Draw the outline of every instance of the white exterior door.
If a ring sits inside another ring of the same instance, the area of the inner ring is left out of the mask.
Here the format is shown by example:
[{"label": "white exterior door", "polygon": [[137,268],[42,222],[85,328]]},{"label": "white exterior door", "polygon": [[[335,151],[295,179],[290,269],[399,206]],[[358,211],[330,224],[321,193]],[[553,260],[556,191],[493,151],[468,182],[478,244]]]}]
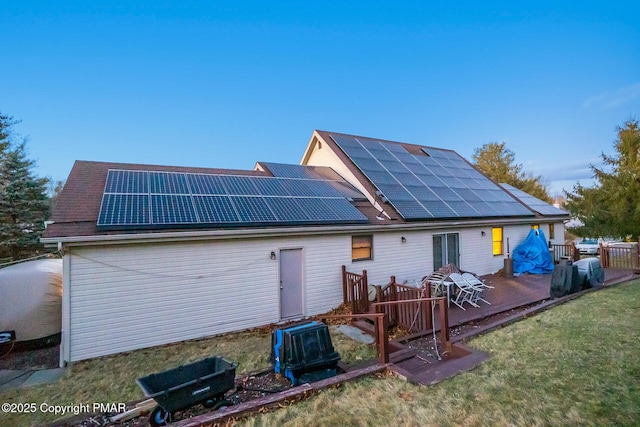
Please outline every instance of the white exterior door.
[{"label": "white exterior door", "polygon": [[303,316],[303,264],[302,249],[288,249],[280,251],[280,262],[279,266],[280,272],[280,305],[281,319],[287,319]]}]

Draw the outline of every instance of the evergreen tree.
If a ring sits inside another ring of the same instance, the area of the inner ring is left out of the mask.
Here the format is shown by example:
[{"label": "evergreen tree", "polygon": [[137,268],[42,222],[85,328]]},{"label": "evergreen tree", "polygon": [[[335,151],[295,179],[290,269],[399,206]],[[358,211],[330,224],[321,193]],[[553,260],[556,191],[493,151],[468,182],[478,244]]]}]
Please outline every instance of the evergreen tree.
[{"label": "evergreen tree", "polygon": [[11,126],[16,123],[11,117],[0,114],[0,252],[3,256],[10,255],[14,260],[38,251],[41,246],[39,240],[44,229],[44,222],[49,216],[49,202],[46,192],[48,178],[37,178],[33,173],[34,161],[28,159],[26,151],[26,140],[17,144],[13,143]]},{"label": "evergreen tree", "polygon": [[607,169],[591,166],[596,183],[591,187],[584,187],[578,183],[574,187],[573,192],[566,192],[567,201],[566,206],[572,214],[583,222],[584,226],[577,232],[583,235],[598,237],[629,237],[637,241],[640,231],[640,127],[637,119],[630,119],[622,126],[617,127],[618,138],[613,144],[616,154],[611,156],[601,153],[603,163]]}]

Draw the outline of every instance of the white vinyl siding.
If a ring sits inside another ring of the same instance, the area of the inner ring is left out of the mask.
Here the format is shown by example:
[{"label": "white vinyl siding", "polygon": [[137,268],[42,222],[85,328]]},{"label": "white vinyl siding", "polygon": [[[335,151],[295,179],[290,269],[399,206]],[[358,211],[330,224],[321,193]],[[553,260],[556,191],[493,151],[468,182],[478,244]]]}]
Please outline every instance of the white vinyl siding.
[{"label": "white vinyl siding", "polygon": [[[385,285],[393,274],[398,282],[419,280],[433,271],[432,235],[444,232],[455,232],[460,234],[460,268],[480,274],[494,273],[503,267],[502,257],[493,257],[490,230],[482,237],[480,227],[472,229],[373,233],[374,260],[351,262],[351,234],[318,236],[221,240],[194,242],[143,244],[120,244],[98,247],[66,247],[65,266],[69,272],[65,280],[63,316],[63,356],[66,361],[73,361],[261,326],[280,321],[279,261],[271,259],[271,252],[278,254],[281,249],[303,249],[303,313],[305,317],[327,312],[342,303],[341,265],[346,265],[348,270],[359,273],[366,268],[370,284]],[[529,225],[504,227],[505,242],[510,237],[511,250],[528,234]]]},{"label": "white vinyl siding", "polygon": [[72,248],[69,254],[71,268],[69,292],[69,362],[114,353],[239,330],[280,321],[278,262],[271,259],[270,252],[291,247],[304,247],[303,287],[305,316],[328,311],[342,302],[340,266],[350,257],[350,235],[301,239],[268,239],[149,245],[121,245],[97,248]]},{"label": "white vinyl siding", "polygon": [[118,246],[107,248],[74,249],[71,256],[73,266],[70,283],[70,357],[72,361],[101,355],[243,329],[277,320],[279,306],[277,289],[277,263],[269,258],[271,247],[239,242],[227,242],[224,246],[200,243],[185,244]]}]

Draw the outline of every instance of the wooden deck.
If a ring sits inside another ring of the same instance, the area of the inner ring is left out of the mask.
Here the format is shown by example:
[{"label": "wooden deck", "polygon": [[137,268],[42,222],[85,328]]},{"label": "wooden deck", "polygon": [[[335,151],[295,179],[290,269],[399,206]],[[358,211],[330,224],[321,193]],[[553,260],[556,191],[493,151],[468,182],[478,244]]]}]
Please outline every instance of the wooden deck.
[{"label": "wooden deck", "polygon": [[[551,273],[542,275],[528,274],[509,278],[496,274],[481,277],[489,285],[494,286],[494,289],[487,289],[483,295],[492,305],[479,302],[479,309],[465,304],[466,311],[453,304],[449,307],[449,323],[450,327],[456,326],[519,307],[545,300],[550,298]],[[631,279],[633,275],[632,270],[605,269],[605,285],[610,285]]]},{"label": "wooden deck", "polygon": [[[451,303],[449,310],[449,324],[450,328],[487,317],[496,314],[506,312],[515,308],[547,300],[540,308],[548,308],[553,305],[574,298],[579,294],[569,295],[552,301],[550,295],[551,274],[543,275],[527,275],[509,278],[497,275],[482,276],[486,283],[494,287],[485,291],[484,297],[492,304],[481,303],[479,308],[466,305],[464,310]],[[469,348],[459,341],[454,339],[453,350],[449,357],[440,361],[425,362],[425,360],[404,350],[408,357],[396,359],[393,352],[390,356],[392,364],[389,369],[407,380],[420,385],[431,385],[465,371],[472,369],[489,358],[488,354]],[[605,287],[634,278],[632,270],[621,270],[607,269],[605,273]],[[505,317],[498,321],[507,323],[522,315],[514,314],[513,318]],[[492,328],[496,325],[489,325],[473,333],[475,334]],[[439,329],[438,315],[435,319],[435,330]],[[402,348],[399,343],[393,342],[392,348]],[[531,316],[531,311],[523,313]]]}]

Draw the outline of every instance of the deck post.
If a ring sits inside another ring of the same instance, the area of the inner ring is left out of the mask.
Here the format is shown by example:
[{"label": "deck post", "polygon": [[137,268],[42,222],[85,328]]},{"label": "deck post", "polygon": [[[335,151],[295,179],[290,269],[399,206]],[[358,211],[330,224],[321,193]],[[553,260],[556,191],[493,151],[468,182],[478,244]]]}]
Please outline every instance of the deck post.
[{"label": "deck post", "polygon": [[369,308],[368,287],[368,283],[367,270],[363,270],[360,287],[360,297],[362,312],[364,313],[369,312]]},{"label": "deck post", "polygon": [[381,285],[374,285],[374,287],[376,291],[376,302],[378,303],[382,302],[382,289]]},{"label": "deck post", "polygon": [[442,344],[444,345],[446,353],[450,354],[452,350],[450,339],[448,317],[448,308],[444,298],[438,301],[439,305],[440,316],[441,338]]},{"label": "deck post", "polygon": [[[426,303],[425,317],[426,316],[425,322],[426,324],[426,329],[432,329],[434,326],[432,322],[434,306],[434,304],[430,301]],[[426,297],[430,299],[431,297],[431,287],[429,283],[425,288],[426,293]]]},{"label": "deck post", "polygon": [[379,352],[380,362],[384,364],[389,363],[388,337],[388,321],[386,315],[381,315],[383,316],[378,316],[378,331],[377,335],[379,336],[378,340],[379,346]]},{"label": "deck post", "polygon": [[[387,309],[389,318],[389,322],[393,324],[397,324],[399,319],[399,309],[397,305],[394,305]],[[391,290],[390,295],[390,301],[398,301],[397,289],[396,284],[396,275],[392,275],[390,278],[390,286]]]},{"label": "deck post", "polygon": [[342,274],[343,294],[343,303],[346,304],[348,303],[347,292],[347,277],[346,266],[342,264]]},{"label": "deck post", "polygon": [[580,260],[580,253],[576,246],[575,247],[575,242],[572,242],[572,247],[571,251],[572,255],[571,257],[573,262]]}]

